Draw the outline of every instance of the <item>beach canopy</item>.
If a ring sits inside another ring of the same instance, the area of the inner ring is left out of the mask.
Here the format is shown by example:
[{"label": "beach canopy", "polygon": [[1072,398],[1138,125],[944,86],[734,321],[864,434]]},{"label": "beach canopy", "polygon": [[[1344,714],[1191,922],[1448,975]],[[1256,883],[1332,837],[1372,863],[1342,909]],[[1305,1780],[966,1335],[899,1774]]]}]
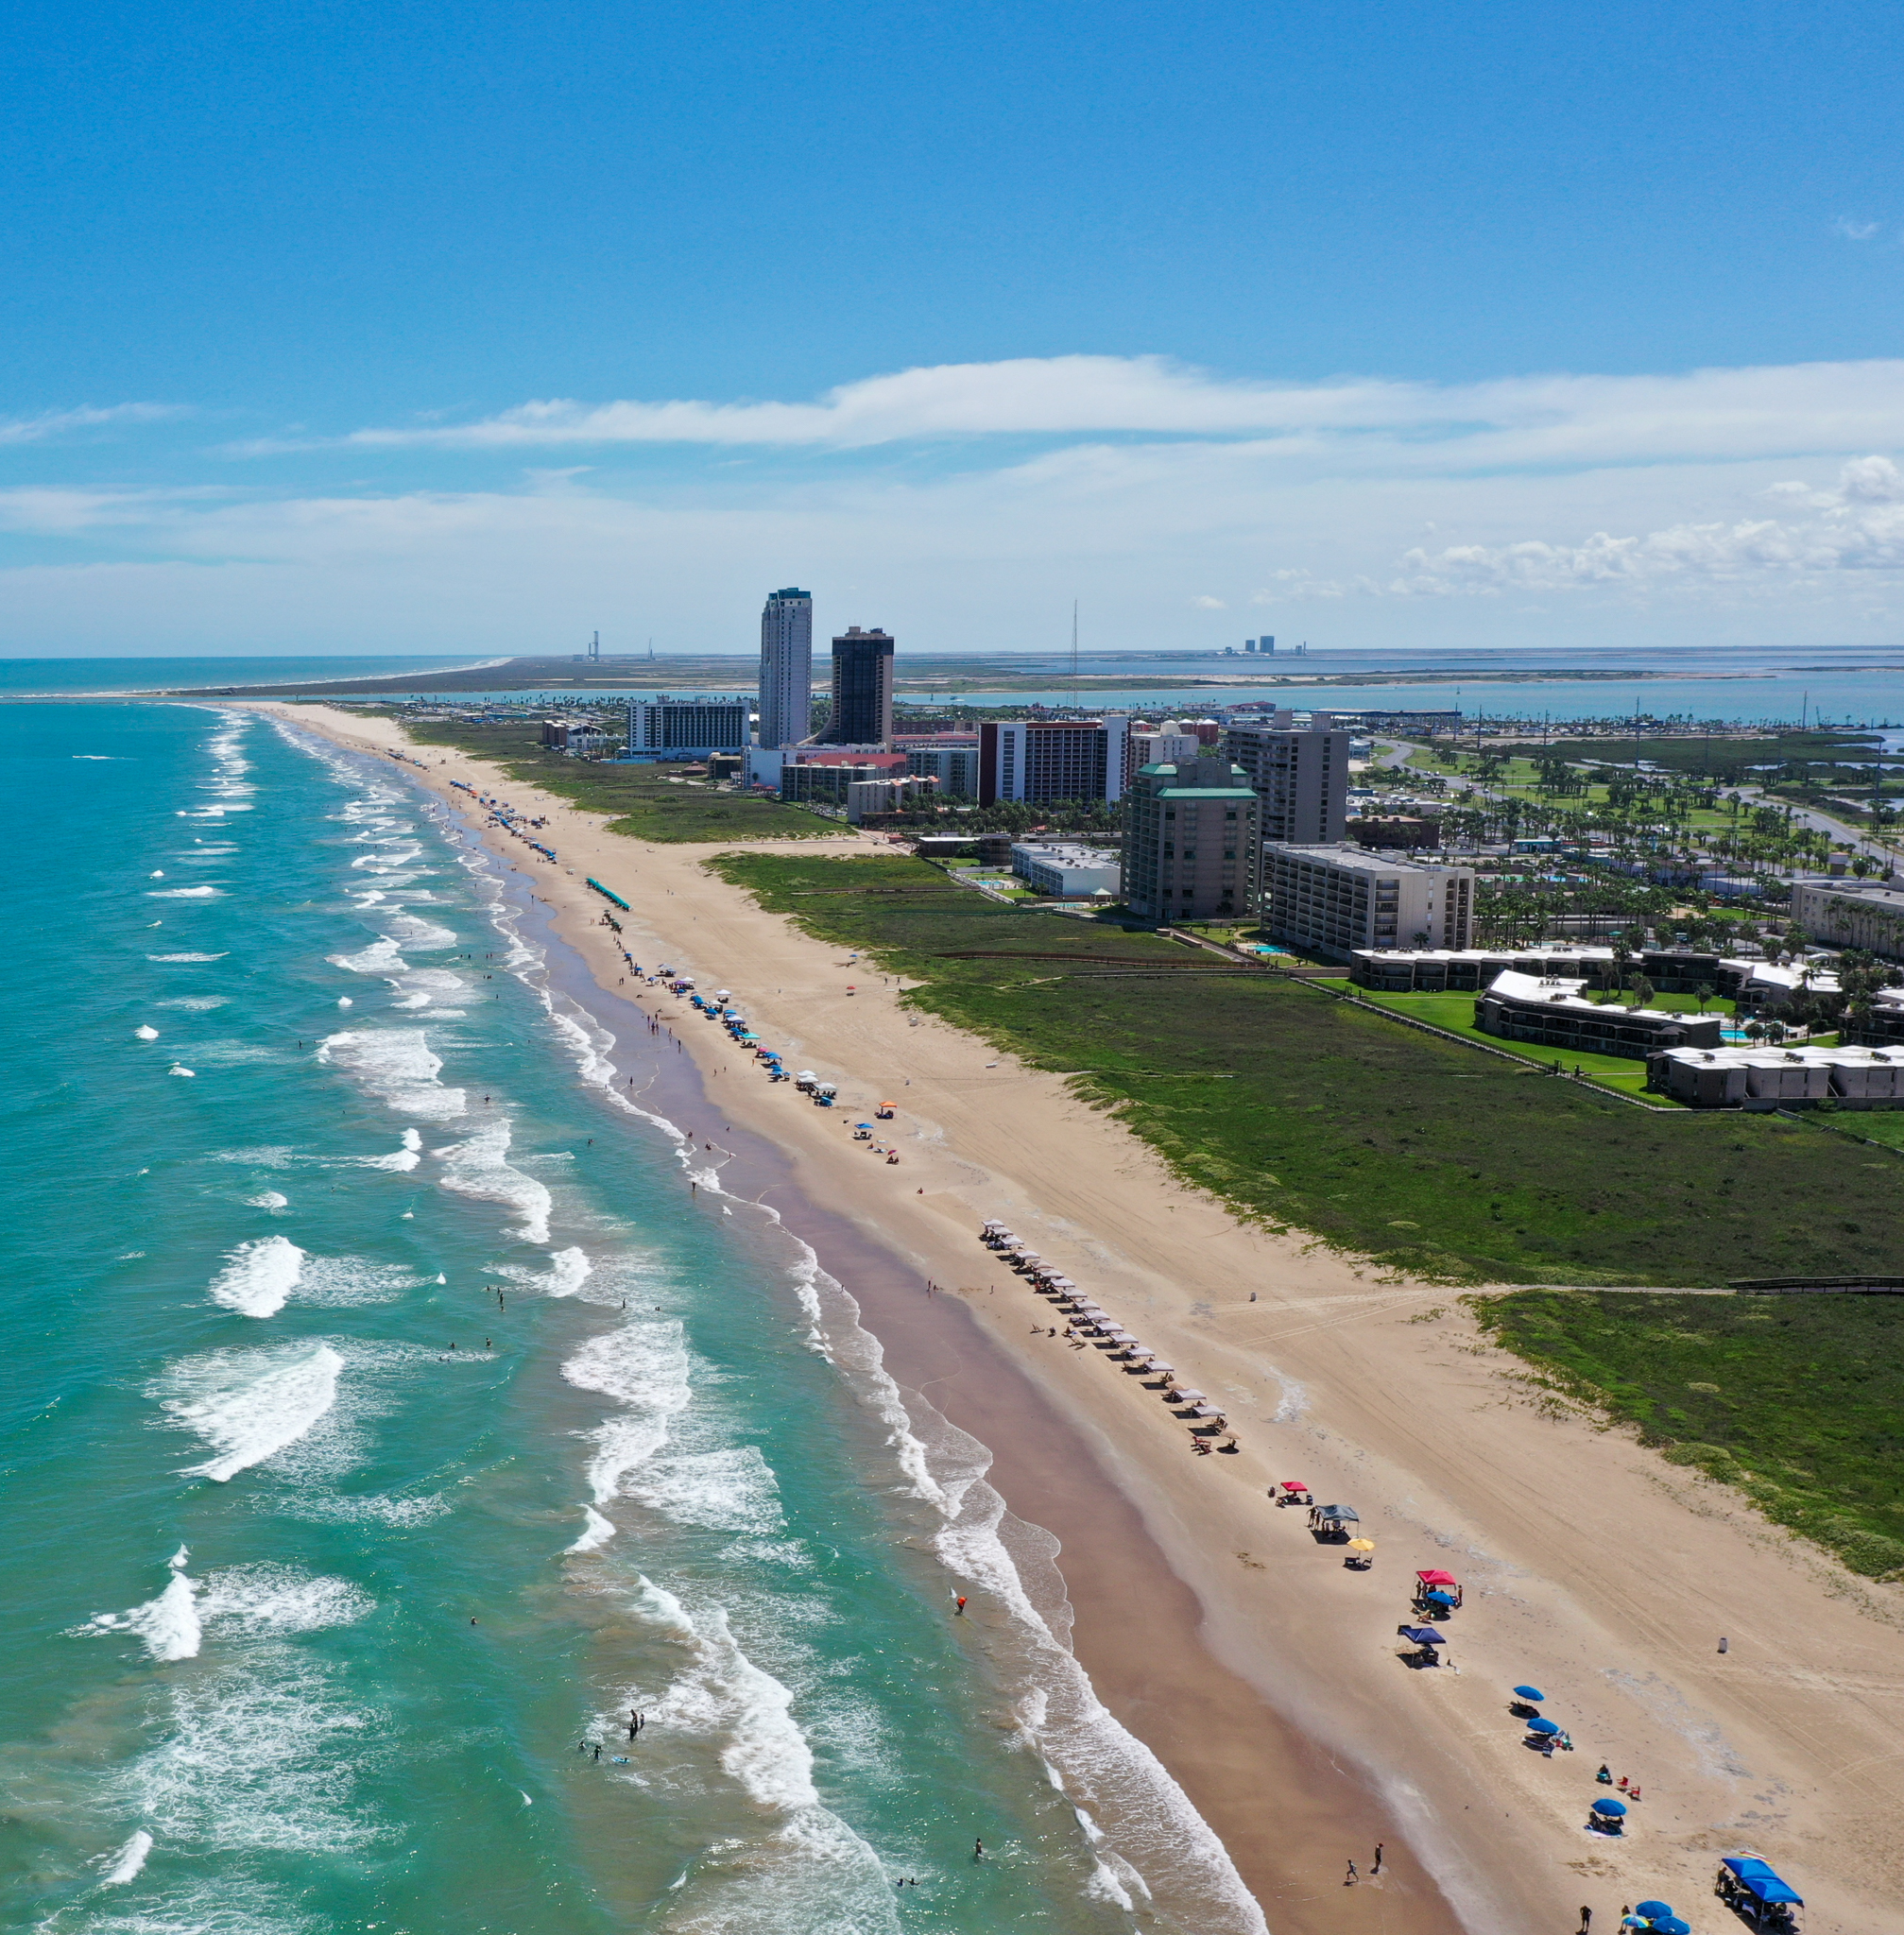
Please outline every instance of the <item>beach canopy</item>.
[{"label": "beach canopy", "polygon": [[1310,1489],[1305,1481],[1282,1481],[1279,1487],[1285,1492],[1295,1493],[1306,1492]]},{"label": "beach canopy", "polygon": [[1352,1507],[1332,1504],[1320,1507],[1320,1515],[1325,1519],[1354,1522],[1359,1523],[1359,1515]]},{"label": "beach canopy", "polygon": [[1627,1811],[1625,1805],[1618,1801],[1604,1798],[1593,1802],[1591,1809],[1593,1813],[1609,1818],[1617,1818],[1623,1817]]},{"label": "beach canopy", "polygon": [[1636,1904],[1633,1912],[1649,1920],[1672,1916],[1673,1912],[1671,1905],[1657,1899],[1648,1899]]},{"label": "beach canopy", "polygon": [[1743,1886],[1760,1901],[1769,1904],[1803,1905],[1803,1898],[1758,1857],[1725,1857],[1723,1865],[1736,1875]]},{"label": "beach canopy", "polygon": [[1559,1735],[1562,1730],[1556,1721],[1544,1718],[1537,1718],[1528,1722],[1527,1731],[1540,1737],[1551,1737]]},{"label": "beach canopy", "polygon": [[1512,1690],[1521,1700],[1534,1703],[1543,1703],[1546,1697],[1541,1690],[1527,1685],[1516,1686]]},{"label": "beach canopy", "polygon": [[1458,1583],[1453,1575],[1444,1570],[1431,1569],[1429,1570],[1418,1570],[1415,1576],[1422,1584],[1432,1586],[1453,1586]]},{"label": "beach canopy", "polygon": [[1430,1627],[1406,1626],[1398,1629],[1398,1635],[1413,1641],[1417,1645],[1427,1647],[1439,1646],[1447,1644],[1446,1636]]},{"label": "beach canopy", "polygon": [[1206,1396],[1199,1391],[1190,1390],[1182,1390],[1175,1393],[1175,1401],[1191,1404],[1206,1402]]}]

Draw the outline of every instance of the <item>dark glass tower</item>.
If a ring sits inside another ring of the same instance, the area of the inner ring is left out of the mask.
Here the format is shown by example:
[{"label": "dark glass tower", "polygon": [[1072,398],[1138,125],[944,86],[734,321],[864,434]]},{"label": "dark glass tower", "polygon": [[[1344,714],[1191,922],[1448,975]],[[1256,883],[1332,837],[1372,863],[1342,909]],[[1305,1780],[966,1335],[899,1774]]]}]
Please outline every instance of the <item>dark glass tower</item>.
[{"label": "dark glass tower", "polygon": [[892,637],[881,629],[866,631],[855,625],[832,640],[832,714],[825,736],[830,743],[857,745],[886,745],[891,739],[895,645]]}]

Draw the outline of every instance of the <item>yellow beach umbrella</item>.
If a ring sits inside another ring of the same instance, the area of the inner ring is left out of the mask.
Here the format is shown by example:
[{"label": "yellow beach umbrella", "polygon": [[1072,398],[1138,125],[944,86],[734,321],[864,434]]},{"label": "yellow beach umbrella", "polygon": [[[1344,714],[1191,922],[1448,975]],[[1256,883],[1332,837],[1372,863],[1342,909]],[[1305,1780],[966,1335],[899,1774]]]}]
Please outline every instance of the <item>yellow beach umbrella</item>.
[{"label": "yellow beach umbrella", "polygon": [[1348,1549],[1353,1550],[1371,1551],[1375,1550],[1375,1542],[1370,1539],[1359,1537],[1348,1541]]}]

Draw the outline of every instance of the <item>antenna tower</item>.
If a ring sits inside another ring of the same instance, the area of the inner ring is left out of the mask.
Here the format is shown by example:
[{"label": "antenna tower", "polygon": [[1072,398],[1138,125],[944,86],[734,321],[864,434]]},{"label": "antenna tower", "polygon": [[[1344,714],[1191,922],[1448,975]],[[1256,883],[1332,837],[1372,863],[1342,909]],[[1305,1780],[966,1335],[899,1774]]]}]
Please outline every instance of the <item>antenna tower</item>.
[{"label": "antenna tower", "polygon": [[1071,676],[1075,685],[1078,675],[1078,602],[1074,599],[1073,606],[1071,650]]}]

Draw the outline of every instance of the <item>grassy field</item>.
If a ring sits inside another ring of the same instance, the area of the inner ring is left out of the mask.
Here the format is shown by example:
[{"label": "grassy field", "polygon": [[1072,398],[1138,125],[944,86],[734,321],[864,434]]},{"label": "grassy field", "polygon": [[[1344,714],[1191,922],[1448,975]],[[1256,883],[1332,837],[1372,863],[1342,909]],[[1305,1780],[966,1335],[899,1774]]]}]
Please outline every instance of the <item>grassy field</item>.
[{"label": "grassy field", "polygon": [[1508,1349],[1551,1372],[1558,1383],[1634,1426],[1673,1462],[1692,1465],[1744,1491],[1768,1517],[1829,1548],[1853,1570],[1874,1577],[1904,1577],[1904,1297],[1845,1294],[1708,1298],[1527,1292],[1472,1300],[1482,1322]]},{"label": "grassy field", "polygon": [[1271,1227],[1312,1231],[1324,1241],[1432,1277],[1469,1282],[1717,1285],[1740,1276],[1896,1268],[1898,1159],[1846,1139],[1770,1119],[1644,1112],[1588,1088],[1405,1028],[1272,971],[1225,968],[1211,955],[1108,923],[1006,907],[947,886],[942,871],[909,858],[792,854],[713,856],[711,867],[829,941],[872,952],[885,968],[922,984],[908,999],[1045,1069],[1070,1074],[1083,1098],[1116,1113],[1187,1178]]},{"label": "grassy field", "polygon": [[579,761],[543,750],[532,727],[520,721],[492,725],[459,722],[440,725],[404,719],[406,732],[420,746],[447,746],[499,763],[514,778],[568,799],[586,810],[618,814],[611,830],[646,841],[675,843],[829,837],[845,831],[841,824],[774,800],[724,792],[678,778],[677,767],[609,764]]}]

